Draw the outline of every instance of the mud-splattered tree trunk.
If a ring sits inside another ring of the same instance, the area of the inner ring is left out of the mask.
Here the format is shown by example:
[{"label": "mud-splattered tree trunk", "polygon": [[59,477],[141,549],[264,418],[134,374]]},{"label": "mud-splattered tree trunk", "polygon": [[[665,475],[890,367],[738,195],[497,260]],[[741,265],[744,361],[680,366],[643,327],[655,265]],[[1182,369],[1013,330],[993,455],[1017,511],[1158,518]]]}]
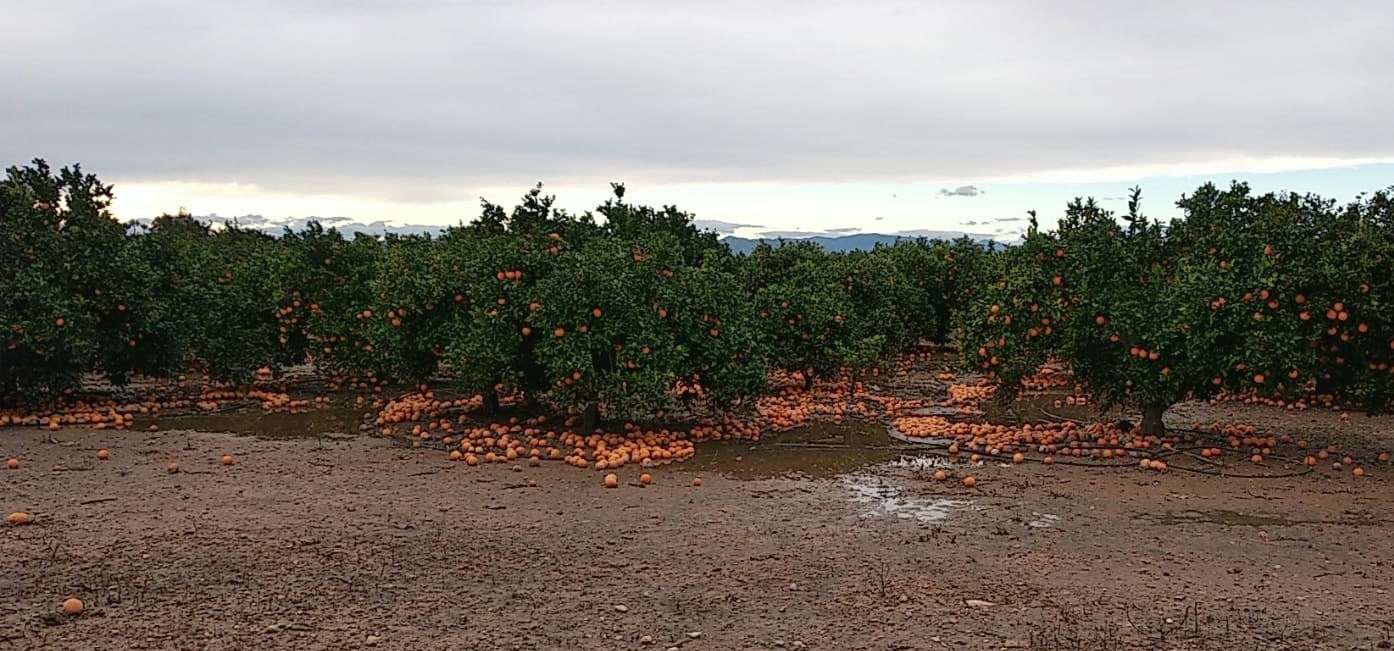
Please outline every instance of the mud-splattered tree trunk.
[{"label": "mud-splattered tree trunk", "polygon": [[1163,421],[1163,417],[1166,407],[1146,407],[1143,409],[1142,422],[1140,426],[1142,435],[1154,435],[1159,436],[1165,434],[1165,425]]},{"label": "mud-splattered tree trunk", "polygon": [[582,434],[588,434],[592,432],[599,426],[600,416],[600,411],[598,403],[592,402],[586,406],[582,416],[581,429]]},{"label": "mud-splattered tree trunk", "polygon": [[500,405],[500,399],[496,388],[491,387],[482,393],[483,399],[483,405],[482,407],[484,414],[492,416],[498,413]]}]

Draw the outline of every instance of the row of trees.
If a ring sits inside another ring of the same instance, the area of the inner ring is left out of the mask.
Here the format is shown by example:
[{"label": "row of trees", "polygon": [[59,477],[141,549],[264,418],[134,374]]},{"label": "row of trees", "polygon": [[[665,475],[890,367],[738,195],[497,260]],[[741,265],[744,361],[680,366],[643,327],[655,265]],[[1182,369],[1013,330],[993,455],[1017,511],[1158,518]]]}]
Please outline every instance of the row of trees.
[{"label": "row of trees", "polygon": [[598,414],[647,414],[693,398],[718,410],[762,389],[771,369],[803,372],[806,380],[875,362],[923,340],[959,342],[966,363],[1013,387],[1051,358],[1065,361],[1097,400],[1143,409],[1143,429],[1157,431],[1165,408],[1187,398],[1247,390],[1283,395],[1318,391],[1381,409],[1394,399],[1394,206],[1386,191],[1343,205],[1309,195],[1254,193],[1241,183],[1224,190],[1207,184],[1179,201],[1181,216],[1166,223],[1143,216],[1137,190],[1121,217],[1085,199],[1072,202],[1054,229],[1041,229],[1035,217],[1022,243],[996,251],[971,241],[903,241],[871,251],[832,253],[799,241],[735,256],[711,233],[698,230],[687,213],[630,204],[617,183],[613,198],[589,213],[570,215],[535,187],[512,210],[485,202],[480,219],[433,236],[346,237],[316,225],[275,236],[236,227],[212,229],[186,215],[163,215],[147,227],[129,228],[110,217],[111,188],[75,167],[56,171],[39,161],[8,170],[0,195],[0,400],[43,399],[74,387],[83,373],[99,373],[118,383],[135,374],[166,376],[193,367],[219,380],[246,381],[261,369],[310,362],[327,374],[413,381],[445,370],[493,404],[502,390]]},{"label": "row of trees", "polygon": [[133,374],[160,376],[196,369],[218,380],[247,381],[262,371],[310,361],[324,374],[415,381],[444,370],[494,404],[501,390],[584,410],[593,421],[602,406],[614,415],[651,413],[682,400],[721,409],[763,388],[771,368],[826,376],[847,365],[869,365],[923,339],[946,340],[952,308],[980,283],[965,271],[987,260],[987,250],[974,242],[905,241],[869,252],[829,253],[810,245],[762,246],[749,255],[735,256],[713,233],[698,230],[687,213],[630,204],[617,183],[612,198],[592,212],[570,215],[535,187],[511,210],[485,202],[480,219],[430,236],[346,237],[316,225],[275,236],[234,226],[213,229],[186,214],[158,216],[148,227],[125,227],[107,212],[113,189],[76,167],[55,171],[39,161],[10,171],[0,187],[0,325],[0,399],[42,400],[75,387],[84,373],[100,373],[118,384]]},{"label": "row of trees", "polygon": [[1224,190],[1208,184],[1177,202],[1183,215],[1166,223],[1142,215],[1139,189],[1132,192],[1127,213],[1119,218],[1090,200],[1074,200],[1054,230],[1040,230],[1034,219],[1023,243],[993,256],[986,292],[956,316],[967,360],[1005,384],[1014,385],[1052,356],[1065,361],[1090,393],[1104,403],[1141,408],[1145,432],[1160,432],[1163,412],[1176,402],[1230,391],[1294,397],[1315,392],[1353,401],[1371,409],[1388,409],[1394,396],[1394,204],[1388,191],[1362,197],[1345,207],[1309,194],[1254,194],[1246,184],[1235,184]]}]

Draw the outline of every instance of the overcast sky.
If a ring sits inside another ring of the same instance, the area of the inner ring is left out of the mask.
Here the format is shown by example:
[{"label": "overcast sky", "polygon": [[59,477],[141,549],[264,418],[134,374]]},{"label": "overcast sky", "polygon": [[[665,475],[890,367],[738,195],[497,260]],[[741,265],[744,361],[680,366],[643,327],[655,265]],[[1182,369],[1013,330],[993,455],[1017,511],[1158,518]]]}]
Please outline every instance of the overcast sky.
[{"label": "overcast sky", "polygon": [[7,166],[40,156],[56,164],[79,162],[117,187],[119,215],[130,219],[185,206],[198,214],[341,215],[365,221],[444,223],[477,216],[478,196],[509,203],[540,179],[569,207],[588,208],[604,197],[610,180],[624,180],[637,201],[680,204],[706,219],[778,230],[964,228],[965,222],[1010,219],[1033,207],[1050,216],[1076,193],[1119,195],[1138,181],[1162,210],[1192,181],[1246,177],[1334,195],[1394,184],[1394,37],[1394,2],[952,1],[450,2],[431,0],[45,1],[0,1],[0,141]]}]

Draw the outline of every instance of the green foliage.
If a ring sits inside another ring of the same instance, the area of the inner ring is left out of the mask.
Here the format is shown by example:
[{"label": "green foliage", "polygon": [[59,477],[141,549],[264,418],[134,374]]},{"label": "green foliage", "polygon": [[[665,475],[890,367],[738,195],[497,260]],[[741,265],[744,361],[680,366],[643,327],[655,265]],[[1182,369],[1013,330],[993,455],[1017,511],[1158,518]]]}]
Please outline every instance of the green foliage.
[{"label": "green foliage", "polygon": [[1224,191],[1207,184],[1178,203],[1185,216],[1165,225],[1140,214],[1140,191],[1134,191],[1128,213],[1120,220],[1091,201],[1072,201],[1056,229],[1045,233],[1033,225],[1022,244],[994,256],[986,293],[957,315],[967,363],[1012,387],[1052,356],[1065,360],[1089,392],[1103,403],[1135,406],[1156,415],[1175,402],[1231,390],[1290,397],[1316,389],[1360,402],[1373,409],[1387,408],[1394,393],[1390,385],[1390,273],[1391,238],[1388,194],[1382,193],[1342,209],[1318,197],[1283,194],[1252,195],[1247,186],[1238,183]]}]

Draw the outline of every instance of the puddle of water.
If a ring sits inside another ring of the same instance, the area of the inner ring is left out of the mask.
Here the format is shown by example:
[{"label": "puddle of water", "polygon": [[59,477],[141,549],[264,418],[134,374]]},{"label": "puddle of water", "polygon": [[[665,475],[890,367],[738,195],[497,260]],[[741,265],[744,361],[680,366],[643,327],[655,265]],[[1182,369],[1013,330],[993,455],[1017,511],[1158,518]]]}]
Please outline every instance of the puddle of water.
[{"label": "puddle of water", "polygon": [[313,438],[332,434],[355,435],[360,433],[359,426],[363,421],[363,410],[344,407],[317,408],[298,413],[280,412],[265,413],[256,408],[234,409],[216,412],[159,417],[156,422],[164,429],[184,429],[208,432],[226,432],[263,438]]},{"label": "puddle of water", "polygon": [[684,470],[715,473],[736,479],[765,479],[787,477],[833,478],[873,466],[914,456],[914,448],[888,437],[884,427],[873,422],[847,421],[841,424],[815,423],[786,432],[767,434],[759,442],[741,441],[707,442],[697,445],[695,455],[681,465]]},{"label": "puddle of water", "polygon": [[962,500],[926,497],[907,495],[903,489],[888,483],[878,476],[870,473],[857,473],[844,476],[840,481],[847,491],[851,501],[862,506],[862,517],[891,517],[926,522],[938,522],[948,517],[953,511],[968,506],[970,502]]}]

